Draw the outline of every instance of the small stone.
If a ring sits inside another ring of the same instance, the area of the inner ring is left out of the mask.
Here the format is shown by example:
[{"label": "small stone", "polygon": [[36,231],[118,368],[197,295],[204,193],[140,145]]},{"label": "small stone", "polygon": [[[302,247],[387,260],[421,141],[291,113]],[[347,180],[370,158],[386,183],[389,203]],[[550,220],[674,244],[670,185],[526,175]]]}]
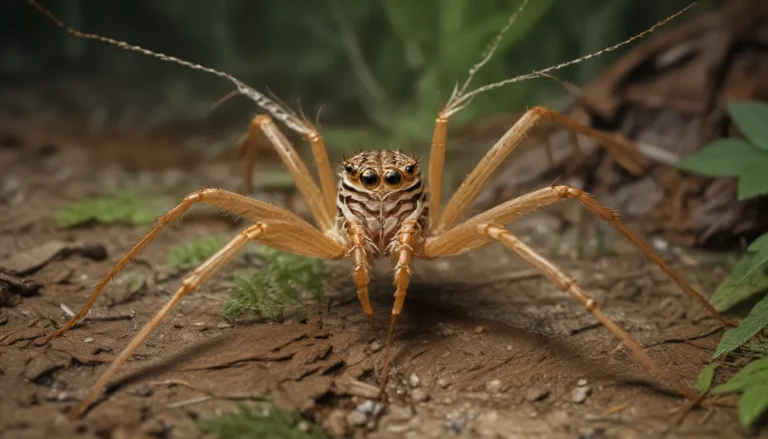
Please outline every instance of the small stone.
[{"label": "small stone", "polygon": [[359,411],[353,411],[348,414],[346,419],[348,424],[352,426],[363,426],[367,421],[367,416]]},{"label": "small stone", "polygon": [[94,341],[94,339],[90,337],[83,339],[84,343],[90,343]]},{"label": "small stone", "polygon": [[413,402],[423,402],[428,400],[429,399],[429,395],[425,390],[421,388],[418,388],[413,391],[411,395]]},{"label": "small stone", "polygon": [[498,379],[494,379],[489,381],[485,382],[485,387],[487,391],[493,393],[498,393],[501,389],[502,382]]},{"label": "small stone", "polygon": [[343,410],[339,409],[334,409],[323,422],[322,424],[328,432],[335,436],[342,437],[346,435],[347,430],[346,419],[346,415]]},{"label": "small stone", "polygon": [[664,253],[668,251],[670,246],[668,241],[660,237],[654,237],[652,238],[651,239],[651,244],[654,249],[655,250],[660,253]]},{"label": "small stone", "polygon": [[411,387],[418,387],[420,383],[420,379],[417,374],[413,373],[409,376],[409,383]]},{"label": "small stone", "polygon": [[297,424],[297,429],[305,433],[309,432],[311,427],[311,426],[308,421],[302,420]]},{"label": "small stone", "polygon": [[413,415],[413,410],[409,406],[391,405],[389,408],[389,414],[392,420],[401,421],[406,421],[410,419]]},{"label": "small stone", "polygon": [[148,397],[152,395],[153,393],[153,389],[149,385],[145,385],[136,389],[136,395],[142,397]]},{"label": "small stone", "polygon": [[446,379],[441,377],[436,382],[439,387],[446,388],[450,383]]},{"label": "small stone", "polygon": [[588,383],[588,381],[587,380],[582,378],[578,380],[577,384],[579,387],[583,387],[587,385]]},{"label": "small stone", "polygon": [[388,432],[397,434],[401,433],[405,433],[409,428],[408,424],[396,424],[392,423],[394,424],[390,424],[385,428]]},{"label": "small stone", "polygon": [[579,404],[584,402],[591,392],[591,387],[587,386],[577,387],[571,390],[570,395],[570,401],[574,403]]},{"label": "small stone", "polygon": [[525,399],[530,402],[538,401],[545,399],[549,395],[550,391],[546,387],[539,385],[534,385],[533,387],[529,388],[525,395]]},{"label": "small stone", "polygon": [[482,326],[478,326],[474,328],[473,332],[476,334],[480,334],[484,332],[485,328]]},{"label": "small stone", "polygon": [[223,322],[216,325],[217,329],[225,329],[230,328],[233,326],[229,323],[227,323]]},{"label": "small stone", "polygon": [[375,410],[377,405],[374,401],[370,400],[366,400],[366,401],[360,404],[356,407],[356,411],[357,411],[366,415],[370,415],[374,413]]},{"label": "small stone", "polygon": [[368,354],[375,353],[379,351],[383,348],[383,345],[377,340],[375,340],[369,344],[365,349],[365,353]]}]

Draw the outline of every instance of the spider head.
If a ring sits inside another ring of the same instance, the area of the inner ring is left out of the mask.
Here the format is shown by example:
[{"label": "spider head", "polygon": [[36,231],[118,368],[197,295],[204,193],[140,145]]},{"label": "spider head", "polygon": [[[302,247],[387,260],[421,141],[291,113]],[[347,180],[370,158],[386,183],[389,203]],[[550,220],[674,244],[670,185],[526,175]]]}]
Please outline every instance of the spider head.
[{"label": "spider head", "polygon": [[344,160],[341,165],[340,180],[349,186],[364,192],[376,192],[382,194],[411,188],[420,183],[421,177],[417,159],[405,154],[395,151],[381,150],[379,151],[366,151]]}]

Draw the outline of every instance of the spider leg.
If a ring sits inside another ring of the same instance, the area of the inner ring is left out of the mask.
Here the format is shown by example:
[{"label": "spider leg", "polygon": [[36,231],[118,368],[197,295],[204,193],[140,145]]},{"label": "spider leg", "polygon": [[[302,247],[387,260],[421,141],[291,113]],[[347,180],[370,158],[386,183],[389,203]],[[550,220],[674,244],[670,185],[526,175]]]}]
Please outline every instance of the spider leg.
[{"label": "spider leg", "polygon": [[430,204],[430,230],[437,226],[441,212],[440,212],[444,179],[445,155],[447,131],[448,117],[443,116],[441,111],[436,120],[434,129],[429,158],[428,174],[429,178]]},{"label": "spider leg", "polygon": [[375,322],[373,316],[373,311],[370,303],[368,290],[370,281],[368,260],[365,248],[365,230],[362,224],[358,221],[349,221],[346,227],[349,238],[350,251],[352,256],[353,266],[353,278],[356,285],[359,300],[375,334]]},{"label": "spider leg", "polygon": [[208,204],[241,216],[253,222],[265,220],[277,220],[293,225],[292,234],[297,236],[295,240],[271,244],[286,250],[323,258],[338,258],[343,256],[344,247],[334,239],[321,233],[299,217],[291,212],[246,196],[219,189],[208,188],[189,194],[176,208],[158,218],[157,225],[126,253],[97,285],[79,312],[60,328],[36,342],[39,346],[71,329],[88,311],[101,293],[116,274],[152,241],[166,225],[176,220],[193,205],[197,203]]},{"label": "spider leg", "polygon": [[395,323],[403,308],[408,286],[412,275],[411,265],[416,241],[416,236],[419,230],[419,226],[416,219],[408,219],[403,222],[398,233],[393,252],[393,258],[396,262],[394,270],[394,282],[396,289],[394,296],[395,300],[391,314],[391,319],[385,348],[384,359],[380,389],[383,394],[387,382],[388,374],[389,357],[394,334]]},{"label": "spider leg", "polygon": [[593,314],[601,324],[622,341],[636,360],[648,373],[659,378],[669,386],[688,399],[694,401],[698,400],[699,395],[686,387],[677,380],[668,376],[657,363],[653,361],[640,345],[627,333],[611,319],[601,311],[594,299],[578,286],[571,277],[564,273],[561,269],[528,246],[506,229],[492,224],[479,224],[474,226],[475,233],[500,242],[539,270],[560,289],[569,294],[586,310]]},{"label": "spider leg", "polygon": [[[182,299],[195,290],[214,275],[242,249],[249,241],[259,241],[268,245],[298,239],[307,231],[302,227],[298,227],[295,223],[275,220],[266,220],[257,223],[240,232],[237,236],[215,254],[182,280],[181,286],[172,297],[152,318],[131,341],[103,373],[88,394],[78,406],[73,415],[77,417],[81,416],[95,400],[124,363],[130,358],[135,351],[162,322]],[[304,242],[307,251],[298,251],[299,254],[312,255],[324,254],[328,257],[338,257],[343,251],[342,246],[337,243],[335,248],[320,247]]]},{"label": "spider leg", "polygon": [[255,157],[255,152],[259,133],[263,133],[273,145],[296,183],[298,189],[308,206],[319,228],[324,231],[330,230],[333,226],[333,213],[335,209],[335,182],[329,162],[323,139],[317,131],[310,132],[307,137],[311,144],[322,187],[322,191],[315,182],[307,166],[287,139],[282,133],[269,116],[261,114],[254,117],[251,122],[248,130],[239,143],[238,150],[241,154],[246,154],[246,164],[244,182],[246,194],[251,191],[251,179]]},{"label": "spider leg", "polygon": [[[458,224],[463,214],[480,193],[496,170],[536,124],[543,120],[558,124],[575,132],[591,137],[603,145],[606,149],[622,166],[635,173],[641,170],[639,163],[640,157],[635,150],[633,142],[622,136],[608,133],[585,126],[565,115],[543,107],[535,107],[524,114],[495,144],[466,178],[448,202],[444,210],[436,217],[432,228],[439,232],[448,230]],[[430,191],[435,195],[435,184],[442,190],[442,167],[444,162],[445,134],[447,119],[438,117],[433,140],[433,152],[437,158],[430,157]],[[436,169],[432,168],[433,163],[440,168],[438,174],[432,174]],[[439,207],[439,201],[432,198],[433,208],[436,202]]]},{"label": "spider leg", "polygon": [[484,224],[506,224],[516,221],[519,217],[535,210],[573,197],[591,212],[609,223],[672,279],[684,292],[698,301],[720,322],[728,326],[735,326],[722,316],[702,295],[687,282],[660,256],[655,252],[638,236],[632,232],[620,221],[618,213],[600,204],[591,196],[578,188],[562,185],[558,185],[538,190],[506,202],[494,208],[470,218],[463,224],[443,234],[429,239],[424,250],[426,257],[435,257],[463,253],[483,246],[492,241],[487,235],[480,236],[472,232],[473,226]]}]

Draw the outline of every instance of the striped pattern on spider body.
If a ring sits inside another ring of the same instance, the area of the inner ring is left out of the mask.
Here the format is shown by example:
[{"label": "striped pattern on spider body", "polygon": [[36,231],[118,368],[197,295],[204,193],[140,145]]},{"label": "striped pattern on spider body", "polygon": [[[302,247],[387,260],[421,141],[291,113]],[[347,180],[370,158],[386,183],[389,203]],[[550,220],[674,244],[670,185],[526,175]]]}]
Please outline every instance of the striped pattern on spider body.
[{"label": "striped pattern on spider body", "polygon": [[418,166],[418,160],[412,157],[396,151],[380,150],[363,152],[345,160],[338,175],[339,180],[336,204],[337,209],[336,228],[338,233],[348,239],[347,232],[347,221],[360,221],[365,231],[365,252],[370,263],[378,257],[391,255],[397,243],[397,232],[406,220],[415,220],[419,227],[418,241],[422,243],[428,222],[428,193]]}]

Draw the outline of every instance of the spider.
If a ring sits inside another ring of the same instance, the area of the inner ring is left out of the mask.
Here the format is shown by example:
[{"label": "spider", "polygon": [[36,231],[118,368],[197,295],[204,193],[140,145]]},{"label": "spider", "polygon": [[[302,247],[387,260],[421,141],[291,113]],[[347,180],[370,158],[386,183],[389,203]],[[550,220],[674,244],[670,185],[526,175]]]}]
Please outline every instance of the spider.
[{"label": "spider", "polygon": [[[633,163],[628,141],[582,125],[567,116],[543,107],[536,107],[526,112],[495,144],[466,178],[445,206],[441,207],[447,126],[450,118],[467,105],[476,95],[503,85],[546,75],[550,72],[615,49],[647,34],[681,14],[693,4],[624,42],[566,63],[467,91],[472,76],[490,59],[502,36],[511,26],[528,1],[523,2],[494,40],[479,63],[474,66],[462,86],[455,88],[448,103],[441,108],[436,119],[428,166],[429,188],[416,158],[399,152],[384,150],[363,152],[343,161],[335,180],[322,137],[313,124],[226,73],[102,36],[83,33],[69,27],[33,0],[28,2],[72,35],[118,45],[123,48],[204,71],[227,79],[272,116],[261,114],[254,117],[238,148],[246,154],[246,176],[252,172],[257,137],[263,134],[276,149],[308,206],[315,224],[311,224],[290,211],[227,190],[208,188],[188,194],[179,205],[157,219],[157,225],[126,253],[98,284],[79,312],[60,328],[37,342],[42,344],[67,332],[85,315],[111,279],[158,235],[165,226],[178,219],[194,204],[208,204],[237,215],[253,223],[182,280],[180,288],[137,334],[104,372],[73,414],[77,418],[86,411],[125,362],[182,300],[215,274],[249,242],[256,241],[280,250],[306,256],[328,259],[351,258],[358,299],[373,328],[374,322],[368,291],[370,266],[380,257],[390,256],[395,263],[394,278],[395,291],[381,377],[381,389],[384,394],[395,324],[402,311],[412,273],[411,264],[414,257],[429,260],[462,254],[498,242],[538,269],[561,290],[569,294],[625,345],[644,369],[690,400],[696,401],[699,395],[665,373],[634,339],[602,312],[597,303],[561,269],[506,229],[506,225],[537,209],[572,198],[593,214],[609,223],[666,273],[683,291],[697,299],[722,323],[730,325],[710,304],[641,239],[624,226],[616,212],[600,204],[591,196],[578,188],[556,184],[526,194],[462,221],[463,216],[498,167],[537,122],[548,121],[567,127],[574,132],[594,138],[630,168]],[[309,141],[319,176],[319,186],[304,162],[274,122],[273,117]]]}]

